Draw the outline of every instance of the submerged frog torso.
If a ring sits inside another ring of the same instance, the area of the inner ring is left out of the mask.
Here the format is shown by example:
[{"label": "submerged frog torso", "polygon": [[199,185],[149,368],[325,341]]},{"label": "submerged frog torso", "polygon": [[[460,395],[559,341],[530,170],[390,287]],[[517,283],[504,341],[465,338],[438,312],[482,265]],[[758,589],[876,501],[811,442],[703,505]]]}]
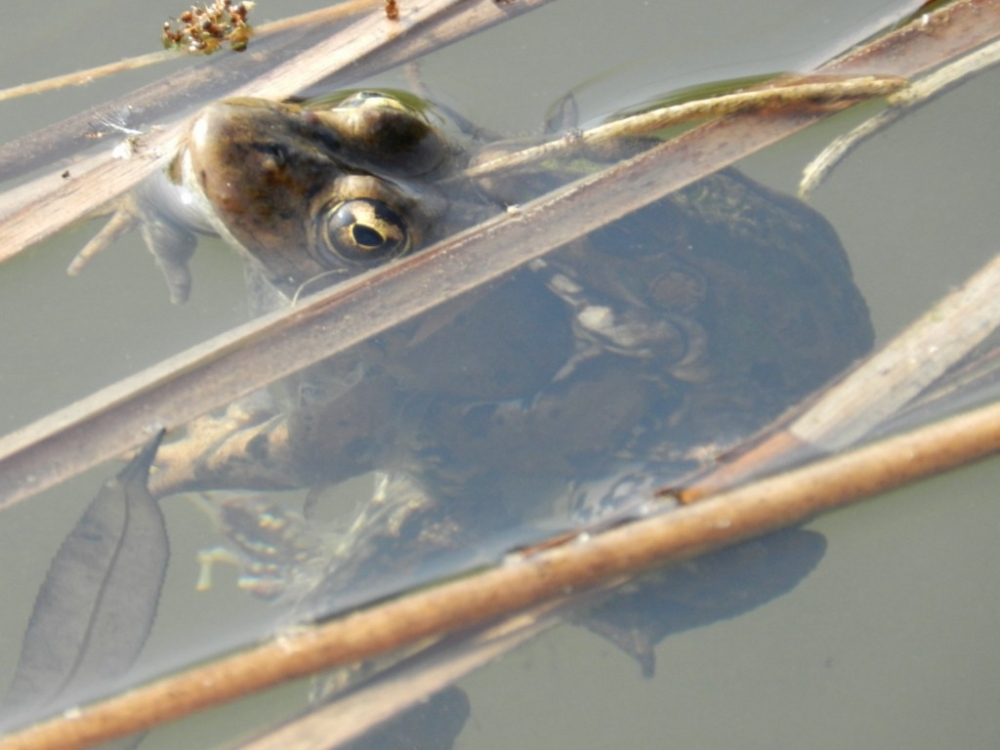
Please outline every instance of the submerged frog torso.
[{"label": "submerged frog torso", "polygon": [[[324,487],[372,470],[407,479],[391,485],[402,499],[384,537],[455,540],[503,529],[559,499],[577,512],[593,513],[594,491],[580,488],[637,470],[661,479],[693,464],[708,446],[726,445],[762,425],[861,355],[872,343],[867,313],[836,235],[822,217],[802,204],[726,169],[556,251],[496,283],[448,302],[283,384],[272,413],[204,421],[189,428],[189,437],[161,450],[157,493],[187,489]],[[167,177],[202,218],[201,226],[219,234],[245,257],[257,308],[270,308],[408,253],[529,197],[539,184],[561,179],[534,171],[520,188],[517,179],[477,181],[459,176],[483,143],[467,134],[446,135],[434,110],[382,94],[361,92],[323,111],[253,100],[233,100],[213,105],[195,119],[185,146]],[[174,217],[158,219],[159,234],[171,240],[153,247],[167,271],[182,269],[191,243]]]}]

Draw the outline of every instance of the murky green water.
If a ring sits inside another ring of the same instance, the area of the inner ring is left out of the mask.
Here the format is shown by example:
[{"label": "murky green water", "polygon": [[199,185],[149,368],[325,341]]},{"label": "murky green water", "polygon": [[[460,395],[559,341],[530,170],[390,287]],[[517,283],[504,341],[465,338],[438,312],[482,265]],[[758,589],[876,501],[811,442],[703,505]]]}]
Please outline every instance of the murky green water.
[{"label": "murky green water", "polygon": [[[590,634],[564,627],[464,681],[474,709],[458,747],[773,747],[993,748],[1000,739],[996,575],[1000,557],[994,550],[996,461],[819,520],[810,526],[828,536],[828,552],[816,571],[791,594],[745,616],[671,637],[658,650],[658,674],[650,682],[622,653]],[[662,93],[701,82],[794,68],[817,59],[895,7],[855,1],[804,9],[798,3],[761,1],[734,8],[722,3],[558,2],[439,54],[421,65],[421,79],[432,94],[497,131],[532,131],[565,92],[575,90],[585,123]],[[834,224],[851,258],[880,337],[890,336],[996,252],[1000,221],[993,194],[998,74],[985,74],[865,145],[811,201]],[[193,300],[183,308],[169,305],[161,280],[137,238],[120,243],[74,280],[61,271],[95,226],[73,228],[0,269],[0,433],[9,431],[244,319],[244,298],[238,264],[222,249],[197,254]],[[0,52],[0,86],[153,50],[162,20],[181,9],[168,3],[86,0],[53,18],[36,3],[19,0],[5,13],[20,26]],[[202,634],[217,631],[220,645],[238,639],[268,617],[266,607],[235,591],[225,578],[206,596],[193,593],[196,550],[214,541],[197,511],[173,498],[164,504],[174,549],[162,615],[140,667],[152,674],[178,649],[213,650]],[[108,470],[101,469],[14,510],[0,518],[0,566],[5,604],[0,610],[0,684],[7,683],[30,607],[49,560]],[[159,76],[158,71],[1,106],[0,141],[8,139]],[[851,114],[826,123],[746,161],[741,168],[769,185],[791,191],[803,163],[858,116]],[[278,699],[262,698],[151,737],[146,747],[206,746],[302,694],[293,686]],[[311,7],[304,1],[257,9],[261,19]],[[389,73],[373,83],[402,86],[403,76]]]}]

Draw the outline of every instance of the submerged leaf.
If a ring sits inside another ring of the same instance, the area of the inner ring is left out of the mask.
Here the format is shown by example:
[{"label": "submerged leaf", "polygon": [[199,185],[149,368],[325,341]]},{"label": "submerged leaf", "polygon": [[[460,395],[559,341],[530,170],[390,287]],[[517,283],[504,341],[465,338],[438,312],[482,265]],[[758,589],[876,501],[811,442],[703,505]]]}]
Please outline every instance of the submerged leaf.
[{"label": "submerged leaf", "polygon": [[149,470],[162,437],[162,432],[116,476],[105,484],[58,551],[40,591],[24,639],[18,667],[3,704],[4,715],[50,706],[57,698],[62,706],[89,697],[126,672],[138,655],[152,627],[170,551],[163,516],[146,487]]}]

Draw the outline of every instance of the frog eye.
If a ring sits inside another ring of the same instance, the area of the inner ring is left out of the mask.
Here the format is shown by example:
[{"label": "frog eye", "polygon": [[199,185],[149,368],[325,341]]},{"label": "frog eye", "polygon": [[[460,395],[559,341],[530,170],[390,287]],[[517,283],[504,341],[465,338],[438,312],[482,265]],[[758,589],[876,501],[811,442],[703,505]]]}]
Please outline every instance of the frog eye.
[{"label": "frog eye", "polygon": [[353,264],[373,264],[403,255],[409,249],[410,238],[404,221],[395,211],[381,201],[370,199],[355,199],[334,204],[322,219],[321,238],[324,246],[320,248],[330,260],[347,262]]}]

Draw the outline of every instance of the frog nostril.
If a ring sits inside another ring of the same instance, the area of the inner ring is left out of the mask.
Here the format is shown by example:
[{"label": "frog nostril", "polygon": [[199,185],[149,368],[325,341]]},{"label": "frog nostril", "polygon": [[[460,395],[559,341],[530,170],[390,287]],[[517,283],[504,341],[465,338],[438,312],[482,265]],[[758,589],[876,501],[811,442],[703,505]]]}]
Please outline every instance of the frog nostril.
[{"label": "frog nostril", "polygon": [[261,154],[261,166],[264,170],[273,172],[278,170],[285,166],[288,162],[288,157],[286,149],[280,145],[268,143],[253,144],[253,149]]}]

